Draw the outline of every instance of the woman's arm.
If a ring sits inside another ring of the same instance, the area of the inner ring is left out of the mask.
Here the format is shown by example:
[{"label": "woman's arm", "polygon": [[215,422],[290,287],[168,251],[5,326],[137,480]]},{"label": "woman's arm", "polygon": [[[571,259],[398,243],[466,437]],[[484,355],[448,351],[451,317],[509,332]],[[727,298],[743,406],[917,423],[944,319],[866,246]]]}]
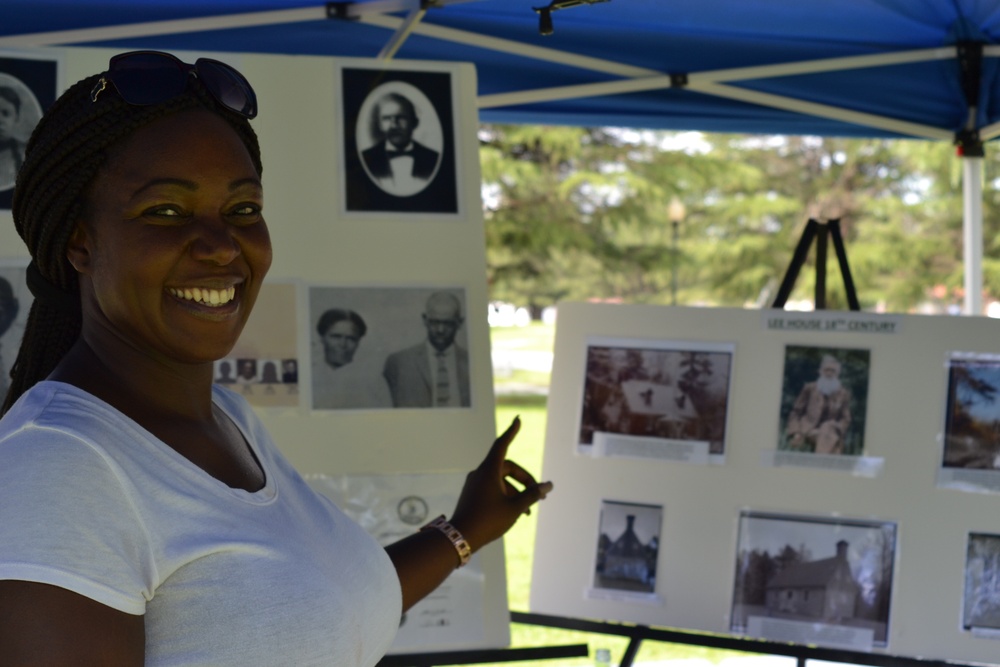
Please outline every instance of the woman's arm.
[{"label": "woman's arm", "polygon": [[127,614],[65,589],[45,584],[24,581],[4,580],[0,582],[0,667],[18,667],[32,665],[127,667],[143,667],[145,646],[144,616]]},{"label": "woman's arm", "polygon": [[[530,512],[531,505],[544,498],[553,488],[552,482],[538,483],[531,474],[512,461],[506,459],[507,449],[520,427],[520,420],[516,418],[509,428],[495,441],[483,462],[474,470],[468,474],[453,515],[449,521],[464,537],[474,552],[506,533],[521,515]],[[386,547],[387,552],[396,568],[402,588],[404,612],[440,585],[461,564],[457,549],[443,533],[435,528],[418,532]],[[524,488],[519,490],[511,481],[519,483]]]}]

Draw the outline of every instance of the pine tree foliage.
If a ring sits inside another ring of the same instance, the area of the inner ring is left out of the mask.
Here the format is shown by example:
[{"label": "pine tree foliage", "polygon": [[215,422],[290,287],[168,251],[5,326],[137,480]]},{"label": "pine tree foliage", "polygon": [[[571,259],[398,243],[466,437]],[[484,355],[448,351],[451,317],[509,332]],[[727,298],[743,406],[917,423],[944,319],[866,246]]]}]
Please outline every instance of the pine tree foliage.
[{"label": "pine tree foliage", "polygon": [[[839,219],[861,307],[907,313],[930,301],[942,306],[961,304],[963,287],[962,164],[951,145],[924,141],[741,135],[699,135],[698,143],[679,146],[677,133],[599,128],[483,125],[480,130],[489,278],[492,298],[528,306],[537,311],[560,300],[598,299],[640,303],[670,303],[676,275],[679,303],[728,306],[769,305],[808,220]],[[1000,160],[989,146],[984,164],[984,283],[987,298],[1000,297]],[[829,308],[847,308],[839,268],[831,245],[826,270]],[[791,299],[809,299],[813,295],[816,273],[814,250],[799,274]],[[684,204],[685,215],[674,228],[667,211],[674,198]]]}]

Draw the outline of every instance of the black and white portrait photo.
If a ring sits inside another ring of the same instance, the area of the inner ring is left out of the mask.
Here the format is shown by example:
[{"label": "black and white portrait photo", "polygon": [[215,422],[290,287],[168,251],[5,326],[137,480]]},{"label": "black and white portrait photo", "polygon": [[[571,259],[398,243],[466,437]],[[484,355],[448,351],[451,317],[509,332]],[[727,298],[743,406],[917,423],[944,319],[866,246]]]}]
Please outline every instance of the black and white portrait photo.
[{"label": "black and white portrait photo", "polygon": [[970,533],[968,537],[965,570],[965,580],[962,627],[967,631],[976,628],[989,629],[993,631],[1000,630],[1000,534]]},{"label": "black and white portrait photo", "polygon": [[311,339],[312,407],[318,410],[409,408],[463,408],[471,405],[468,339],[465,324],[465,292],[460,288],[314,287],[309,292]]},{"label": "black and white portrait photo", "polygon": [[659,440],[707,443],[708,453],[721,455],[724,451],[732,358],[732,350],[655,341],[633,343],[608,341],[588,344],[579,443],[586,446],[594,442],[595,434],[616,434],[645,437]]},{"label": "black and white portrait photo", "polygon": [[341,72],[344,113],[343,142],[345,173],[344,201],[348,212],[458,213],[458,201],[454,115],[452,107],[451,73],[445,72],[344,68]]},{"label": "black and white portrait photo", "polygon": [[864,451],[864,436],[867,411],[870,351],[866,349],[856,349],[792,346],[787,346],[785,352],[778,450],[829,455],[861,456]]},{"label": "black and white portrait photo", "polygon": [[0,209],[10,209],[12,193],[17,173],[23,161],[26,143],[43,112],[55,99],[57,83],[57,61],[50,59],[0,56]]},{"label": "black and white portrait photo", "polygon": [[603,500],[601,506],[593,584],[593,588],[631,593],[651,594],[655,592],[663,506]]},{"label": "black and white portrait photo", "polygon": [[731,624],[731,631],[768,639],[801,643],[826,643],[831,635],[824,632],[823,627],[836,626],[845,630],[835,634],[843,647],[862,648],[885,645],[888,634],[896,544],[896,523],[887,522],[742,511],[739,520]]},{"label": "black and white portrait photo", "polygon": [[27,288],[25,277],[27,267],[16,265],[0,265],[0,397],[5,396],[9,387],[11,369],[16,358],[27,320],[28,314],[33,298]]}]

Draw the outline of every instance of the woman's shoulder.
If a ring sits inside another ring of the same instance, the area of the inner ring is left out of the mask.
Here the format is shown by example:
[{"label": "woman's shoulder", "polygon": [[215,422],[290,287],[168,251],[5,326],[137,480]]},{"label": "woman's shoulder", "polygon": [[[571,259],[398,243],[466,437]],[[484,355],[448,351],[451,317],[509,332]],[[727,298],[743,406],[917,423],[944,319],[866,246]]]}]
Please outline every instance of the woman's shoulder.
[{"label": "woman's shoulder", "polygon": [[51,485],[56,484],[80,490],[99,488],[109,492],[120,486],[121,470],[110,453],[116,448],[113,443],[126,430],[123,423],[113,421],[113,416],[103,414],[100,409],[95,410],[86,393],[61,383],[45,382],[35,386],[23,395],[0,421],[0,485],[7,501],[12,493],[24,495],[28,489],[18,486],[23,483],[51,490]]},{"label": "woman's shoulder", "polygon": [[18,399],[0,422],[0,439],[10,433],[33,427],[45,429],[86,432],[95,429],[118,428],[124,420],[123,416],[98,398],[73,385],[56,381],[42,381],[33,386]]}]

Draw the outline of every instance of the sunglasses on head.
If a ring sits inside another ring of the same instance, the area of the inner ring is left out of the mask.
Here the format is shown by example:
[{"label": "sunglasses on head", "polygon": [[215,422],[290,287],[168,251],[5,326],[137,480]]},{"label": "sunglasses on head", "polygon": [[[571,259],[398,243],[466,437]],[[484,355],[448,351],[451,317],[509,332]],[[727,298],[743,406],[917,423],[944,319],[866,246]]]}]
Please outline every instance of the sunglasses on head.
[{"label": "sunglasses on head", "polygon": [[235,69],[223,62],[201,57],[192,65],[183,62],[171,54],[154,51],[135,51],[117,55],[111,58],[108,69],[95,86],[91,93],[92,102],[96,102],[99,95],[110,82],[124,101],[131,105],[142,106],[164,102],[182,93],[186,88],[189,76],[195,76],[215,99],[223,106],[251,120],[257,115],[256,95],[246,78]]}]

